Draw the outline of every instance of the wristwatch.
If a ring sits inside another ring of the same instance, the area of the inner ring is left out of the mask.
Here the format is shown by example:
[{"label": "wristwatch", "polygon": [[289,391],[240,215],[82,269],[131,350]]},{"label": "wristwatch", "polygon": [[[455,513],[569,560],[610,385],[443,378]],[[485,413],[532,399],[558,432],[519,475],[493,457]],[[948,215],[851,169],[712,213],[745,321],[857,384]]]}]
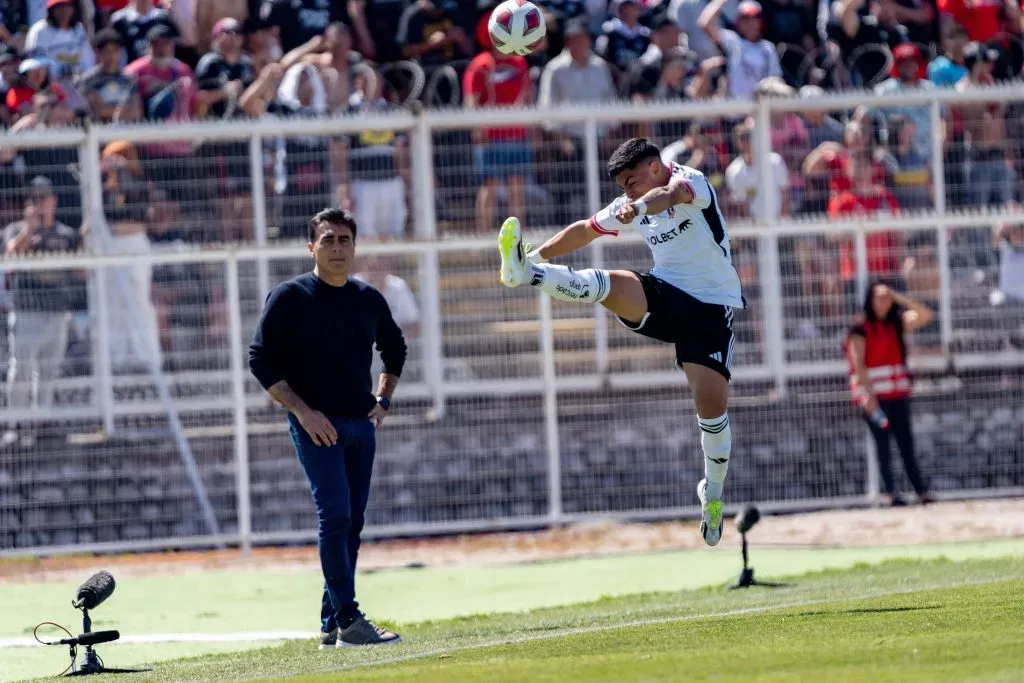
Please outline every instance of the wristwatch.
[{"label": "wristwatch", "polygon": [[388,397],[380,396],[382,397],[377,397],[377,401],[380,406],[385,410],[389,410],[391,406],[391,401]]}]

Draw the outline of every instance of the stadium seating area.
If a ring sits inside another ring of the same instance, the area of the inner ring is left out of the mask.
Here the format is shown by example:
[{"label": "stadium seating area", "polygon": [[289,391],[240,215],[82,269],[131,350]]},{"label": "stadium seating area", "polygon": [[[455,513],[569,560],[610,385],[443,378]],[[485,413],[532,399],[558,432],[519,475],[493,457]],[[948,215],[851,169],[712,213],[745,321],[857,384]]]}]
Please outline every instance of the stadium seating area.
[{"label": "stadium seating area", "polygon": [[[453,401],[448,418],[432,425],[420,425],[421,403],[407,401],[383,436],[367,523],[378,526],[534,517],[547,514],[547,466],[540,435],[544,430],[540,399],[514,399],[515,421],[496,427],[510,413],[509,401]],[[167,438],[144,436],[144,427],[160,428],[159,422],[127,421],[121,425],[126,437],[68,447],[63,437],[39,445],[56,455],[0,470],[0,547],[9,548],[198,536],[208,532],[177,452]],[[612,392],[560,400],[563,498],[566,513],[599,513],[689,506],[701,465],[693,423],[680,419],[678,392]],[[731,412],[738,431],[729,490],[729,502],[778,502],[861,496],[865,488],[863,425],[848,408],[840,383],[827,381],[804,386],[793,404],[740,400]],[[1005,375],[972,372],[956,385],[943,384],[938,377],[924,377],[916,424],[919,458],[938,492],[1024,486],[1024,409],[1003,402]],[[314,520],[307,485],[295,458],[282,456],[291,448],[275,414],[264,416],[275,428],[251,436],[253,527],[256,532],[311,532]],[[234,457],[229,412],[186,418],[203,476],[223,532],[237,532]],[[81,432],[96,431],[97,424],[74,425]],[[1013,391],[1020,392],[1022,375],[1015,373]],[[959,407],[952,411],[947,400],[956,393]],[[765,421],[767,407],[776,417]],[[836,453],[856,454],[838,459]]]}]

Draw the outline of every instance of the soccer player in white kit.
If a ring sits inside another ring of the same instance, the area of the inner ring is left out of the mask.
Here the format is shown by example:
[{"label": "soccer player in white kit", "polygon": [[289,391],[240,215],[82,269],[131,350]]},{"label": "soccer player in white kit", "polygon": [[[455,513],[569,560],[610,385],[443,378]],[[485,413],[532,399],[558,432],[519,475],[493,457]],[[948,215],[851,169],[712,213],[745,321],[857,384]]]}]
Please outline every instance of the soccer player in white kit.
[{"label": "soccer player in white kit", "polygon": [[[731,448],[731,431],[727,412],[730,366],[735,339],[731,327],[734,308],[745,308],[739,277],[731,261],[729,241],[716,194],[705,176],[693,168],[662,162],[659,148],[646,139],[636,138],[624,142],[608,161],[608,174],[625,192],[590,219],[575,222],[532,252],[523,242],[518,218],[507,218],[500,231],[501,281],[507,288],[528,284],[561,301],[603,304],[629,330],[676,345],[676,362],[686,375],[695,400],[706,474],[696,489],[702,508],[701,534],[708,545],[717,545],[722,535],[722,501]],[[547,262],[578,250],[603,235],[617,236],[621,230],[632,228],[642,235],[653,253],[654,267],[648,272],[594,269],[577,270]]]}]

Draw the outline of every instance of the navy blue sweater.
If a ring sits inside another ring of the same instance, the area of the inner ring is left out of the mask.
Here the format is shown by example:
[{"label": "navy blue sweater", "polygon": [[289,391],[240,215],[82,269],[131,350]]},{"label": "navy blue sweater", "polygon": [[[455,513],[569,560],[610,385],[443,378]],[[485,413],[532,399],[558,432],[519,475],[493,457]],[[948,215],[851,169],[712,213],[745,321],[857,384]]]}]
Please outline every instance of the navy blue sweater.
[{"label": "navy blue sweater", "polygon": [[375,341],[387,373],[400,377],[406,357],[406,344],[383,295],[366,282],[351,279],[341,288],[328,285],[310,272],[280,284],[269,293],[249,353],[250,370],[263,387],[268,389],[281,380],[286,380],[291,388],[306,404],[328,416],[355,418],[365,417],[375,404],[371,374],[372,348]]}]

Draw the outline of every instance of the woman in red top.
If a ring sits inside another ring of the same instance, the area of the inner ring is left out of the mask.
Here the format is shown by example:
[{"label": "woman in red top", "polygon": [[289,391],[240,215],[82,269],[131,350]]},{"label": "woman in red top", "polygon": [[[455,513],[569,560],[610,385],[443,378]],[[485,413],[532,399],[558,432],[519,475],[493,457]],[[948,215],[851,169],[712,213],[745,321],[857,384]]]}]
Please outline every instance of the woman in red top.
[{"label": "woman in red top", "polygon": [[864,304],[864,309],[847,336],[845,347],[854,402],[861,407],[875,442],[880,473],[887,503],[894,506],[905,504],[899,496],[891,470],[890,434],[895,438],[908,476],[922,504],[933,501],[916,462],[910,416],[911,378],[906,364],[907,352],[904,334],[925,326],[933,319],[933,312],[922,304],[891,289],[877,281],[869,287]]}]

